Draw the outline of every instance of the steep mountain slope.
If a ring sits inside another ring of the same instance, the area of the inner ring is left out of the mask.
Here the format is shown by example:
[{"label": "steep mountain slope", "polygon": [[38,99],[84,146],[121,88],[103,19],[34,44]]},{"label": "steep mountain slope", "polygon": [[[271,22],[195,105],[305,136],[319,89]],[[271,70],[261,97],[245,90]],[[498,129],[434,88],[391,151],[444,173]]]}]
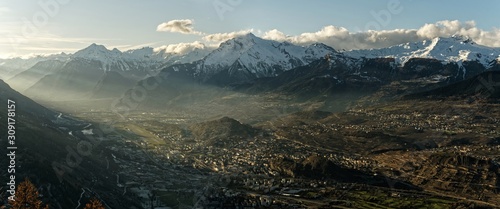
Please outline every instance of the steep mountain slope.
[{"label": "steep mountain slope", "polygon": [[91,96],[93,98],[115,98],[122,95],[124,93],[136,83],[136,80],[123,76],[117,72],[111,71],[105,73],[101,77],[97,83],[92,91]]},{"label": "steep mountain slope", "polygon": [[[20,111],[20,115],[23,115],[39,117],[49,121],[55,119],[56,113],[36,103],[30,99],[20,94],[14,90],[7,84],[4,81],[0,80],[0,96],[2,100],[2,103],[7,104],[7,100],[10,99],[16,102],[17,106]],[[5,114],[6,108],[1,108],[0,111],[2,111],[2,116],[8,115]],[[7,121],[2,120],[2,124]]]},{"label": "steep mountain slope", "polygon": [[50,98],[54,100],[84,98],[88,98],[93,90],[95,89],[98,82],[106,73],[102,68],[102,63],[98,61],[92,60],[77,59],[66,63],[60,71],[56,73],[47,75],[42,78],[36,83],[25,91],[28,96],[40,98]]},{"label": "steep mountain slope", "polygon": [[[66,117],[40,105],[10,88],[7,84],[0,80],[0,102],[5,105],[0,110],[0,130],[2,130],[1,143],[7,145],[6,129],[9,131],[7,121],[7,100],[15,101],[15,141],[16,151],[16,182],[20,183],[26,176],[40,188],[42,200],[53,208],[75,208],[83,188],[87,187],[98,193],[118,196],[121,192],[111,182],[100,181],[96,185],[96,179],[107,179],[111,177],[110,172],[106,170],[105,162],[100,159],[97,146],[93,147],[95,156],[88,156],[75,166],[71,166],[65,162],[75,162],[66,159],[78,160],[77,151],[78,143],[88,139],[80,136],[68,134],[69,130],[76,133],[89,125],[89,124]],[[133,205],[129,198],[122,198],[121,203],[110,199],[107,204],[116,208],[123,208],[123,204]],[[0,188],[0,207],[6,204],[5,185]],[[8,182],[7,169],[2,169],[0,173],[4,182]],[[2,160],[0,164],[6,168],[8,161]],[[64,175],[60,175],[60,170],[54,168],[64,169]],[[59,163],[58,167],[54,167],[55,161]],[[7,150],[1,152],[3,156]]]},{"label": "steep mountain slope", "polygon": [[474,96],[486,98],[500,98],[500,71],[489,71],[480,74],[468,79],[445,86],[418,93],[407,95],[406,98],[433,97],[469,97]]},{"label": "steep mountain slope", "polygon": [[32,86],[45,76],[59,72],[63,67],[65,63],[63,61],[55,60],[49,60],[45,61],[41,61],[37,63],[32,67],[16,75],[7,81],[12,87],[18,91],[22,92]]},{"label": "steep mountain slope", "polygon": [[54,60],[63,61],[67,59],[68,59],[69,55],[64,53],[60,53],[62,54],[58,54],[43,56],[37,56],[29,58],[18,58],[4,59],[0,59],[0,79],[7,80],[20,73],[32,67],[38,63],[38,62],[50,60]]}]

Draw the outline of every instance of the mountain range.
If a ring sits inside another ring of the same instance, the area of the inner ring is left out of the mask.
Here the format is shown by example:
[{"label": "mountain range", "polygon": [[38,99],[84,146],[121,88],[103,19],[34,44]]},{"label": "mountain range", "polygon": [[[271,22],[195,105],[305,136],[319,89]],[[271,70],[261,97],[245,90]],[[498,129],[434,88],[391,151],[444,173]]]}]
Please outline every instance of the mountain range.
[{"label": "mountain range", "polygon": [[[340,52],[324,44],[318,43],[307,46],[298,46],[291,43],[266,40],[249,33],[224,42],[216,49],[211,51],[206,48],[198,48],[183,54],[170,53],[165,50],[157,50],[148,47],[122,52],[117,49],[110,50],[101,45],[94,44],[73,54],[63,54],[27,59],[0,60],[0,67],[6,69],[1,76],[7,78],[7,82],[16,89],[30,96],[41,98],[61,99],[118,97],[136,84],[149,77],[169,75],[170,79],[182,78],[183,82],[191,82],[219,87],[229,87],[257,89],[268,88],[278,88],[279,82],[286,82],[288,87],[281,86],[280,89],[307,89],[313,85],[340,85],[348,88],[353,83],[372,83],[378,86],[390,81],[413,78],[431,77],[442,81],[451,82],[466,79],[485,71],[499,69],[500,49],[478,45],[467,37],[455,36],[403,44],[381,49],[353,50]],[[327,60],[329,65],[317,65],[318,60]],[[254,85],[268,82],[268,87]]]}]

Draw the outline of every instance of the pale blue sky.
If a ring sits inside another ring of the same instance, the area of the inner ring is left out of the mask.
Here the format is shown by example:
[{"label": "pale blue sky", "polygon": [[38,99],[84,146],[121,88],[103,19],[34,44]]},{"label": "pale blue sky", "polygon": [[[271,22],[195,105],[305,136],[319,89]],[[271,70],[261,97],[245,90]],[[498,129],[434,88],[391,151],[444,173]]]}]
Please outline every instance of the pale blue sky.
[{"label": "pale blue sky", "polygon": [[[47,22],[36,28],[39,32],[26,35],[22,33],[26,26],[26,20],[33,23],[33,18],[42,13],[47,14],[39,4],[39,0],[28,1],[12,0],[1,0],[0,5],[0,56],[52,53],[63,51],[73,52],[94,42],[103,44],[110,48],[124,49],[148,45],[155,47],[182,42],[203,41],[202,35],[186,34],[156,31],[157,25],[171,20],[186,19],[194,20],[194,30],[207,34],[224,33],[249,29],[261,35],[267,31],[276,29],[287,35],[295,36],[303,33],[320,31],[323,27],[331,25],[345,28],[352,32],[365,31],[367,24],[376,20],[373,16],[373,12],[387,11],[390,0],[353,0],[345,1],[323,0],[310,1],[288,0],[275,1],[267,0],[155,0],[146,1],[126,0],[63,0],[68,4],[62,4],[52,17],[49,13]],[[467,0],[400,0],[401,13],[391,15],[391,19],[386,25],[378,24],[382,30],[405,29],[418,29],[426,23],[433,23],[444,20],[474,21],[478,29],[486,31],[494,31],[500,28],[500,1],[494,0],[475,1]],[[222,14],[215,9],[214,4],[230,9]],[[58,2],[58,0],[40,0],[40,2]]]}]

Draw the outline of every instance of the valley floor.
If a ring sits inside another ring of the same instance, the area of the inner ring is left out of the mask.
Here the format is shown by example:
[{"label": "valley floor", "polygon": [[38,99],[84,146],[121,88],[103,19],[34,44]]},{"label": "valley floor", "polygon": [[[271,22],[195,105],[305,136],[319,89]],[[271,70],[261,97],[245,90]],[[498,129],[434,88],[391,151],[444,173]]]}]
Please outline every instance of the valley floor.
[{"label": "valley floor", "polygon": [[[230,118],[223,118],[206,113],[206,108],[194,106],[190,109],[159,112],[133,111],[124,116],[108,111],[90,108],[98,101],[91,101],[87,108],[80,103],[79,110],[67,111],[73,106],[72,102],[45,103],[46,106],[65,111],[73,117],[92,122],[95,129],[99,124],[111,121],[115,131],[104,136],[101,159],[106,161],[108,170],[116,174],[116,186],[123,189],[123,194],[135,194],[145,206],[167,206],[173,208],[233,208],[237,207],[274,208],[458,208],[497,207],[500,203],[500,154],[500,146],[498,122],[500,115],[498,103],[479,101],[470,103],[457,98],[444,101],[426,100],[401,100],[378,106],[353,108],[344,112],[334,113],[315,111],[283,112],[270,118],[264,103],[249,103],[247,108],[262,108],[262,112],[254,112],[250,121],[247,114],[236,119],[253,124],[248,126]],[[306,107],[280,105],[279,109],[295,110]],[[197,108],[204,110],[206,115],[198,114]],[[106,105],[110,101],[100,100]]]}]

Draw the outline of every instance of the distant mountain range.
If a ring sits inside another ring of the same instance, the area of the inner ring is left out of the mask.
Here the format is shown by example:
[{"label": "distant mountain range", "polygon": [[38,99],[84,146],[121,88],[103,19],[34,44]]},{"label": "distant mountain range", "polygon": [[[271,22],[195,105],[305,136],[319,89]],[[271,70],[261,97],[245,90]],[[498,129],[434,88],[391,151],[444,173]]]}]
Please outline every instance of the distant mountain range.
[{"label": "distant mountain range", "polygon": [[[499,69],[500,49],[478,45],[467,37],[457,36],[403,44],[381,49],[357,50],[340,52],[324,44],[318,43],[307,46],[298,46],[291,43],[266,40],[249,33],[224,42],[216,49],[211,51],[205,48],[194,49],[184,54],[167,53],[166,50],[156,50],[148,47],[122,52],[116,49],[108,50],[105,46],[93,44],[73,54],[63,54],[27,59],[0,60],[0,68],[4,69],[0,75],[16,89],[31,96],[67,99],[75,98],[118,97],[142,80],[148,77],[169,75],[171,79],[181,78],[186,81],[223,87],[236,87],[241,89],[245,85],[255,89],[279,88],[292,90],[300,87],[300,91],[320,85],[342,85],[347,88],[352,87],[352,82],[372,83],[378,86],[390,81],[433,76],[447,82],[466,79],[487,70]],[[317,60],[326,60],[331,64],[318,66]],[[255,84],[269,83],[268,87],[255,87]],[[321,80],[323,84],[314,83]]]},{"label": "distant mountain range", "polygon": [[[187,93],[196,92],[206,92],[199,96],[209,95],[210,91],[203,87],[193,89],[192,83],[210,85],[252,94],[267,93],[286,94],[294,98],[318,101],[329,100],[334,103],[327,105],[333,108],[344,106],[360,97],[376,93],[382,88],[396,81],[400,84],[388,88],[379,94],[383,97],[410,94],[435,88],[473,77],[486,71],[500,70],[499,60],[500,50],[478,45],[472,41],[463,37],[437,38],[431,41],[406,44],[383,49],[363,50],[339,52],[322,44],[316,44],[303,48],[303,53],[288,53],[294,50],[296,46],[264,40],[249,34],[223,43],[220,48],[214,51],[203,59],[192,63],[173,65],[163,69],[154,80],[168,77],[168,83],[151,92],[149,103],[163,103],[167,101],[175,101]],[[138,87],[151,80],[146,79],[139,82]],[[176,96],[164,92],[177,92]],[[266,52],[273,51],[266,56],[261,56]],[[218,63],[212,60],[223,60]],[[284,62],[288,65],[279,65]],[[176,82],[175,86],[169,85]],[[469,56],[460,56],[465,54]]]},{"label": "distant mountain range", "polygon": [[440,60],[446,63],[454,62],[459,63],[466,61],[476,61],[482,64],[487,69],[499,61],[500,49],[498,48],[493,48],[479,45],[469,38],[464,36],[455,35],[448,38],[438,37],[431,40],[426,40],[419,42],[401,44],[386,48],[378,49],[358,50],[348,51],[344,53],[345,55],[356,58],[375,58],[386,57],[395,58],[396,64],[403,65],[413,58],[424,58]]}]

